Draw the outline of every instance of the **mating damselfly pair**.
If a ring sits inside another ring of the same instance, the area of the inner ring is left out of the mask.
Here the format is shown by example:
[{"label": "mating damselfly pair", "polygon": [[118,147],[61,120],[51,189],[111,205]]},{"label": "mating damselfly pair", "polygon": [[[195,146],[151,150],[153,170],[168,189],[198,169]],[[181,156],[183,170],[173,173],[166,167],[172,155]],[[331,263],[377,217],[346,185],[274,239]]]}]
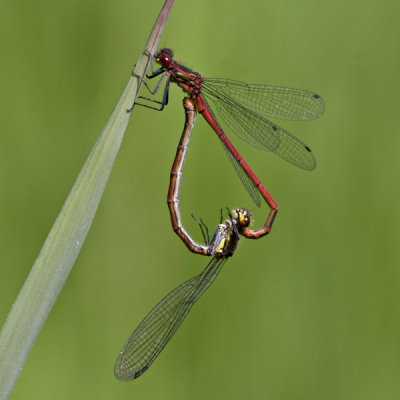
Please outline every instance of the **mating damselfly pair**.
[{"label": "mating damselfly pair", "polygon": [[[194,304],[216,278],[227,259],[234,254],[240,236],[252,239],[259,239],[269,233],[279,208],[261,182],[243,159],[224,133],[208,103],[209,98],[215,105],[217,110],[229,127],[243,139],[258,148],[276,153],[280,157],[305,170],[314,170],[316,165],[315,158],[310,148],[301,141],[282,128],[266,119],[264,116],[290,120],[309,120],[317,118],[324,113],[324,104],[320,96],[314,93],[302,90],[260,85],[251,85],[227,79],[208,79],[173,60],[173,52],[165,47],[153,59],[162,66],[147,78],[161,77],[154,91],[144,82],[151,93],[157,93],[165,80],[165,86],[161,102],[146,98],[150,103],[140,105],[161,110],[168,104],[170,83],[177,83],[189,97],[184,97],[185,124],[171,172],[168,203],[173,229],[192,253],[213,257],[202,273],[195,276],[175,289],[160,301],[146,317],[130,337],[121,351],[115,364],[115,377],[122,381],[129,381],[142,375],[157,357],[179,327]],[[250,230],[251,212],[243,208],[237,208],[232,213],[228,210],[228,218],[225,222],[221,220],[211,240],[204,222],[196,220],[201,228],[205,245],[197,244],[182,226],[180,213],[179,196],[183,167],[189,142],[197,112],[203,115],[220,139],[227,155],[243,183],[256,205],[260,206],[259,193],[263,197],[271,210],[263,227],[257,230]],[[159,107],[153,107],[151,103],[156,103]]]}]

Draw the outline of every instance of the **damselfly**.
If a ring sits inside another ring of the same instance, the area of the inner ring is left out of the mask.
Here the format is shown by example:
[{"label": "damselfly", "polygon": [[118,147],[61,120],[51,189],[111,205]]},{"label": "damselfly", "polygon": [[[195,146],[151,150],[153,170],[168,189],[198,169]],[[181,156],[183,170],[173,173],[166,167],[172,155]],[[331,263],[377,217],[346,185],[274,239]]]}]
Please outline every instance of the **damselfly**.
[{"label": "damselfly", "polygon": [[[222,118],[235,133],[250,144],[263,150],[272,151],[282,158],[299,167],[306,170],[313,170],[316,166],[315,158],[310,148],[296,137],[262,116],[290,120],[312,120],[322,115],[324,111],[324,103],[321,97],[315,93],[303,90],[271,86],[248,84],[228,79],[214,78],[206,78],[194,71],[173,60],[173,51],[164,47],[154,58],[157,63],[161,64],[161,68],[154,72],[152,64],[152,75],[146,77],[150,79],[162,75],[154,91],[144,82],[149,91],[154,95],[159,89],[163,81],[167,77],[164,93],[161,101],[149,100],[159,104],[160,108],[138,103],[136,104],[162,111],[168,102],[169,86],[170,82],[174,82],[187,93],[197,109],[204,117],[219,137],[230,160],[240,178],[256,205],[260,205],[258,193],[254,188],[254,179],[252,179],[252,172],[224,133],[208,103],[208,99],[212,100]],[[239,167],[244,163],[248,169]]]}]

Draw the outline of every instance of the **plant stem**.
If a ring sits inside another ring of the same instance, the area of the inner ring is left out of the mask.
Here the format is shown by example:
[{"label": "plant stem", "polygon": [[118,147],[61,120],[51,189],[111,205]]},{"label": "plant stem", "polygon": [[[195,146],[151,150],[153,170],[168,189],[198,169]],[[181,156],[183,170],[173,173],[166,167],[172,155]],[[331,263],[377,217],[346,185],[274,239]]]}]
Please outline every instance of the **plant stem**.
[{"label": "plant stem", "polygon": [[[0,400],[7,399],[37,337],[71,270],[87,235],[105,187],[131,114],[130,110],[139,92],[141,81],[135,76],[131,76],[124,90],[81,171],[36,260],[11,310],[0,334]],[[137,75],[144,77],[161,36],[174,0],[166,0],[135,69]]]}]

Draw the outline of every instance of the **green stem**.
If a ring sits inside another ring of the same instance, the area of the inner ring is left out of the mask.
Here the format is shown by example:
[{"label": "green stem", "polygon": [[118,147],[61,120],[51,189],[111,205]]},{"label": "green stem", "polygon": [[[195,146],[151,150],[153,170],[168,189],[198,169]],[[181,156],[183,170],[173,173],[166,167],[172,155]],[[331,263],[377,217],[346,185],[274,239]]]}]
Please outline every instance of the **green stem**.
[{"label": "green stem", "polygon": [[[11,310],[0,334],[0,400],[7,399],[38,335],[69,274],[83,244],[95,214],[124,135],[131,113],[126,112],[133,106],[142,82],[136,76],[131,76],[123,92],[91,152],[76,181],[43,246],[40,253]],[[144,77],[156,49],[174,0],[166,0],[135,69],[137,75]]]}]

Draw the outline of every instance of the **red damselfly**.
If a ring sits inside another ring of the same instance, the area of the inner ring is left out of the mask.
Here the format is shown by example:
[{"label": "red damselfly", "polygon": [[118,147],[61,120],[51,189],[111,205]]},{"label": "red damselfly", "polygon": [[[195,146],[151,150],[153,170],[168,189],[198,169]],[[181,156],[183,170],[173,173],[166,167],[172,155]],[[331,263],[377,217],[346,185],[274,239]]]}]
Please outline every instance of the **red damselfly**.
[{"label": "red damselfly", "polygon": [[154,91],[144,82],[148,90],[153,94],[157,92],[165,78],[167,78],[162,100],[147,99],[160,105],[159,109],[142,103],[136,104],[162,111],[168,103],[169,86],[170,82],[176,83],[183,91],[189,95],[196,108],[204,117],[219,137],[228,156],[245,187],[256,204],[260,205],[258,192],[254,186],[254,178],[250,169],[224,133],[208,103],[209,98],[214,103],[218,112],[230,128],[240,137],[257,148],[275,153],[282,158],[299,167],[306,170],[313,170],[317,166],[314,155],[309,147],[297,138],[282,128],[262,116],[290,120],[312,120],[322,115],[324,111],[324,103],[321,97],[314,93],[303,90],[270,86],[248,84],[228,79],[214,78],[206,78],[173,60],[173,51],[165,47],[153,58],[157,63],[161,64],[161,68],[155,71],[152,64],[152,75],[146,77],[150,79],[162,75]]},{"label": "red damselfly", "polygon": [[[186,98],[184,104],[186,115],[185,126],[178,149],[171,175],[171,183],[169,194],[174,193],[173,202],[169,202],[172,222],[178,223],[181,234],[177,232],[187,246],[196,253],[213,257],[202,273],[192,278],[179,286],[162,299],[150,312],[136,329],[125,344],[116,361],[114,372],[117,379],[121,381],[128,381],[138,378],[147,370],[164,348],[181,324],[194,304],[215,280],[227,259],[235,253],[240,234],[250,238],[260,238],[270,231],[277,210],[272,210],[264,228],[259,231],[252,231],[248,229],[251,221],[251,215],[249,211],[244,209],[236,209],[233,216],[228,210],[229,219],[219,224],[211,240],[209,240],[207,228],[202,221],[197,221],[201,229],[206,245],[201,247],[187,234],[180,222],[179,191],[180,179],[175,179],[174,166],[181,176],[188,143],[196,114],[192,103]],[[179,186],[175,191],[170,189],[174,186]]]}]

